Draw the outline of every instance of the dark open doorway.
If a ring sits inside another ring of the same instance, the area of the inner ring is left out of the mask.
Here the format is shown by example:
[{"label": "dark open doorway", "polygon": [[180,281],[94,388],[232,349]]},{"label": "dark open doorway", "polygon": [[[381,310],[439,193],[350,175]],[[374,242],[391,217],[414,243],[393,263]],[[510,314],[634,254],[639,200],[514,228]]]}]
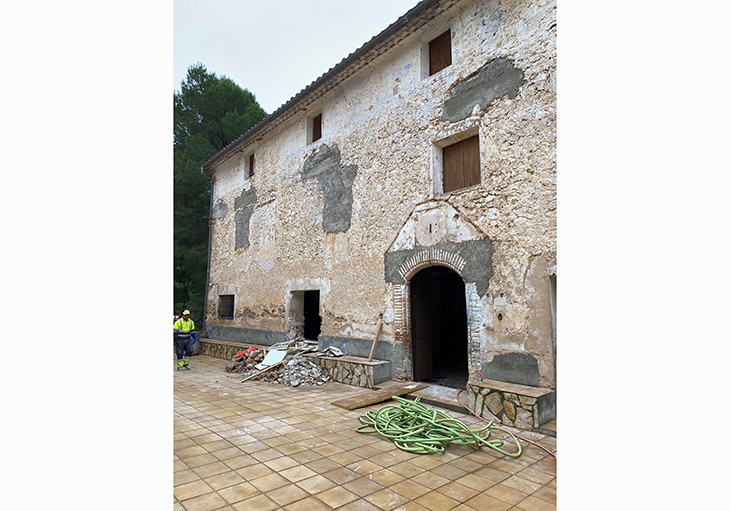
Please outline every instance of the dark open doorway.
[{"label": "dark open doorway", "polygon": [[304,331],[304,338],[308,340],[318,340],[321,330],[322,319],[319,313],[319,305],[320,293],[318,289],[313,291],[305,291],[303,299]]},{"label": "dark open doorway", "polygon": [[445,267],[431,266],[417,273],[410,282],[413,362],[413,379],[456,388],[465,388],[468,380],[468,339],[465,288],[462,278],[455,272]]}]

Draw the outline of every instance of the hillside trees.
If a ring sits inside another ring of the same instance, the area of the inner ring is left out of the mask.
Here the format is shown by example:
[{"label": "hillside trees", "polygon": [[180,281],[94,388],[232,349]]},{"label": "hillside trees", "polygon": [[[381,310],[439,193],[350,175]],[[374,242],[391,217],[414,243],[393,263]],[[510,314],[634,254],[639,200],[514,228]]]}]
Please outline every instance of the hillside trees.
[{"label": "hillside trees", "polygon": [[210,201],[210,178],[201,174],[200,166],[267,115],[251,92],[238,86],[233,80],[207,71],[204,65],[199,63],[190,67],[179,91],[174,92],[174,249],[174,311],[179,314],[185,308],[190,309],[195,320],[202,320],[206,278],[208,250],[208,221]]}]

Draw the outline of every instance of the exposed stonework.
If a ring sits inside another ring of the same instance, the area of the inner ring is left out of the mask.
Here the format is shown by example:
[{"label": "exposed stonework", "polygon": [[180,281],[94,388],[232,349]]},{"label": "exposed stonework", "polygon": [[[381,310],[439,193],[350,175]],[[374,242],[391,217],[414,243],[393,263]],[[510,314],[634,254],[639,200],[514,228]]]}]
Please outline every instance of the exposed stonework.
[{"label": "exposed stonework", "polygon": [[[469,381],[477,383],[488,375],[555,389],[555,344],[549,280],[556,267],[556,17],[554,0],[460,0],[437,3],[420,22],[407,23],[383,40],[379,51],[368,51],[367,63],[360,59],[341,78],[327,77],[316,91],[292,105],[265,129],[239,142],[256,155],[256,174],[249,177],[245,171],[245,152],[230,151],[209,166],[213,181],[212,243],[206,317],[210,332],[237,340],[253,336],[265,345],[299,335],[303,318],[291,313],[292,293],[312,289],[320,292],[321,339],[335,339],[343,346],[367,352],[382,313],[381,356],[392,357],[393,378],[408,379],[413,375],[410,279],[429,265],[447,266],[465,280]],[[480,184],[443,194],[443,147],[476,134],[479,142]],[[422,71],[429,40],[450,28],[452,36],[452,65],[431,76]],[[225,285],[236,294],[234,319],[216,318],[219,295]],[[307,144],[307,115],[322,112],[322,140]],[[461,97],[465,108],[451,110]]]}]

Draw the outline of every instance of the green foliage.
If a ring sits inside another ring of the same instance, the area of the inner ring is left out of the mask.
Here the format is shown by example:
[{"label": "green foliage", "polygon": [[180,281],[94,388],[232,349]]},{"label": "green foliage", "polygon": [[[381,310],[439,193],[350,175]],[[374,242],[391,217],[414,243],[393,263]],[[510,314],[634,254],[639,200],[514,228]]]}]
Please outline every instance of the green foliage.
[{"label": "green foliage", "polygon": [[257,102],[254,95],[225,76],[218,77],[215,73],[209,73],[203,65],[198,63],[188,69],[186,80],[181,83],[181,90],[174,95],[174,309],[177,313],[186,308],[190,309],[194,320],[202,322],[208,251],[208,219],[210,203],[210,178],[201,173],[200,166],[268,115]]}]

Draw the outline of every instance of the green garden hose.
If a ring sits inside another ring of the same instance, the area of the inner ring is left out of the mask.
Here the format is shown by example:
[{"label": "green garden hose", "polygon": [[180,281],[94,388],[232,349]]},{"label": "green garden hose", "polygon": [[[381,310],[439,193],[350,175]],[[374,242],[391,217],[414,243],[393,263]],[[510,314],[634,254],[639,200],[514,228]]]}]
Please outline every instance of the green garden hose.
[{"label": "green garden hose", "polygon": [[[519,457],[523,449],[516,437],[509,431],[493,425],[492,420],[485,427],[478,429],[470,429],[466,424],[438,410],[427,408],[419,403],[420,397],[412,401],[396,396],[391,397],[401,405],[388,405],[358,417],[362,425],[355,429],[360,433],[377,433],[393,441],[399,449],[409,452],[424,454],[443,452],[446,446],[451,443],[471,445],[477,448],[488,446],[509,457]],[[500,448],[505,444],[502,439],[488,440],[492,430],[499,430],[509,434],[515,442],[518,449],[516,453],[510,453]]]}]

